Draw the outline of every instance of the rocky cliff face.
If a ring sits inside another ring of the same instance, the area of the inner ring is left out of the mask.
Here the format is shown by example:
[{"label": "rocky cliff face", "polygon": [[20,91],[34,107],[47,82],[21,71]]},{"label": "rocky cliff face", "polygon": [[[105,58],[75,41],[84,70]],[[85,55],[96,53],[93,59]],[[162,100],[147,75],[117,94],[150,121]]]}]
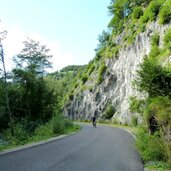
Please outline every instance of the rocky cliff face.
[{"label": "rocky cliff face", "polygon": [[[116,118],[119,122],[126,123],[130,123],[132,115],[129,110],[129,98],[132,96],[143,96],[136,91],[133,87],[132,83],[136,75],[136,71],[145,56],[149,54],[150,50],[150,37],[154,32],[158,32],[160,35],[160,46],[162,46],[162,38],[166,29],[170,25],[161,26],[156,22],[154,22],[149,24],[145,32],[138,35],[137,36],[133,44],[127,47],[122,47],[119,52],[118,58],[106,59],[105,62],[107,67],[107,71],[103,74],[104,80],[100,85],[96,86],[91,90],[85,90],[78,94],[74,96],[72,101],[71,101],[65,106],[64,111],[65,115],[69,116],[76,119],[79,118],[90,118],[91,115],[96,114],[100,118],[101,118],[107,105],[110,103],[114,108],[114,113],[113,118]],[[122,36],[126,33],[123,33],[113,40],[116,44],[122,45]],[[86,85],[92,84],[96,81],[97,75],[96,73],[92,73],[92,81],[87,81]]]}]

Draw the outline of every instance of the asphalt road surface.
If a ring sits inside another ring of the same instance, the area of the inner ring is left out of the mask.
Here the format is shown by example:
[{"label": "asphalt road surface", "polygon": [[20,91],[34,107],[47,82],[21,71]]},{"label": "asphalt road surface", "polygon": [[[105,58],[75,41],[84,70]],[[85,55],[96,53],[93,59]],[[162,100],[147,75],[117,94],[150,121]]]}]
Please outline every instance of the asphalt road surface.
[{"label": "asphalt road surface", "polygon": [[84,124],[82,130],[76,134],[41,145],[10,153],[6,154],[0,155],[0,171],[143,171],[143,164],[138,154],[135,149],[134,144],[134,140],[132,136],[125,131],[121,129],[102,126],[97,126],[97,128],[94,128],[90,125]]}]

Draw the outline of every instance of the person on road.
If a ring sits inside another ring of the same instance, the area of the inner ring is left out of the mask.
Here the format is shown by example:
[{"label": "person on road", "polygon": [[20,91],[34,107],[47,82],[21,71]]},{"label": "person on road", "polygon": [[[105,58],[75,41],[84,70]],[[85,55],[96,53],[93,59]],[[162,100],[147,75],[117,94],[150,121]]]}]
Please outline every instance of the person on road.
[{"label": "person on road", "polygon": [[92,124],[95,128],[96,126],[96,116],[94,114],[91,118],[92,122]]}]

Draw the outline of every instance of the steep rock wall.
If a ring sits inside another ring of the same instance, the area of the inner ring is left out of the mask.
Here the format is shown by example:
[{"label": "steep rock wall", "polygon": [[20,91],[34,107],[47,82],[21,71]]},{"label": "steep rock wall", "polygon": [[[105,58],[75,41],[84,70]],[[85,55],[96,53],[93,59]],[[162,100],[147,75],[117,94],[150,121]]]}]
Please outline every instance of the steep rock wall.
[{"label": "steep rock wall", "polygon": [[[166,29],[170,26],[169,25],[161,26],[156,22],[154,22],[149,24],[145,32],[138,35],[135,40],[133,44],[127,47],[123,47],[120,49],[118,58],[107,59],[105,60],[107,68],[107,72],[102,76],[104,76],[104,80],[101,85],[97,85],[93,87],[92,91],[86,90],[74,96],[73,100],[71,101],[65,106],[64,110],[64,114],[74,119],[78,119],[78,118],[82,119],[89,118],[95,114],[99,117],[97,118],[102,118],[103,113],[107,105],[110,103],[114,106],[115,112],[112,118],[116,118],[119,122],[126,123],[130,123],[132,115],[129,110],[129,100],[130,96],[144,96],[137,92],[133,87],[132,83],[136,75],[136,70],[138,69],[139,65],[143,60],[144,56],[149,54],[150,50],[150,39],[151,35],[155,32],[159,33],[161,38],[160,45],[162,47],[162,38]],[[125,34],[123,33],[113,40],[116,44],[122,45],[121,37]],[[93,73],[94,75],[94,83],[97,77],[97,74]],[[85,84],[90,84],[89,82]]]}]

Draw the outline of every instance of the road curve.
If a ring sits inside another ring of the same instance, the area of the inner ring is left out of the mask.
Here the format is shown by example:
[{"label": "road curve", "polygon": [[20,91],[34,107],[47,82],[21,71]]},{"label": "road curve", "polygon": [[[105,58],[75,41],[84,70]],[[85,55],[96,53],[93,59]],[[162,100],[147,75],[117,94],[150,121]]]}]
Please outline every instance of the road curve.
[{"label": "road curve", "polygon": [[143,171],[143,164],[139,156],[134,147],[134,140],[132,136],[125,131],[121,129],[103,126],[97,126],[97,128],[93,128],[92,126],[84,123],[81,131],[73,135],[60,139],[44,144],[37,146],[14,152],[6,154],[0,155],[0,170],[5,171]]}]

